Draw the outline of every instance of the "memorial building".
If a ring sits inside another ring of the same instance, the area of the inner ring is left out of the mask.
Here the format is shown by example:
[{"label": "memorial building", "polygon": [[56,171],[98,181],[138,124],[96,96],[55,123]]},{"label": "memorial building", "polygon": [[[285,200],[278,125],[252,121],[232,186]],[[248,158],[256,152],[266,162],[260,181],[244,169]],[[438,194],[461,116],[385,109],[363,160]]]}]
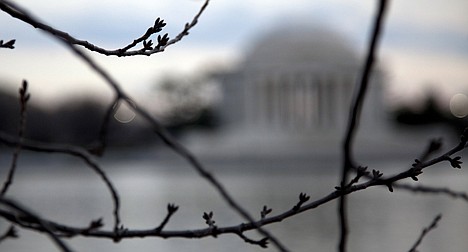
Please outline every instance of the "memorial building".
[{"label": "memorial building", "polygon": [[[336,32],[318,27],[297,27],[277,29],[262,35],[250,45],[245,59],[235,71],[215,75],[222,89],[222,101],[216,109],[221,118],[221,126],[219,131],[211,136],[212,142],[209,146],[218,146],[214,152],[227,148],[227,152],[266,154],[270,155],[294,153],[338,154],[349,116],[351,102],[361,69],[363,58],[354,48],[354,43]],[[382,99],[384,77],[378,65],[373,72],[365,102],[359,129],[368,138],[375,140],[386,131],[387,124]]]}]

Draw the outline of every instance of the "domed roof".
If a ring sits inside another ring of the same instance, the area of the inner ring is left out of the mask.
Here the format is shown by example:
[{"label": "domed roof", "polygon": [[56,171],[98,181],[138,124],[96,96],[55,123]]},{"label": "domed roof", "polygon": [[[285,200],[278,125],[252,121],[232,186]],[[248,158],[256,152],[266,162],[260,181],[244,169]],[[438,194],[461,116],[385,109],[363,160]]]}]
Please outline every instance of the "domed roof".
[{"label": "domed roof", "polygon": [[358,65],[357,55],[349,40],[340,34],[324,27],[303,26],[297,26],[277,28],[267,33],[259,38],[248,51],[244,66],[249,69],[256,68],[267,68],[315,64],[323,66],[337,66],[341,65],[348,66],[354,66]]}]

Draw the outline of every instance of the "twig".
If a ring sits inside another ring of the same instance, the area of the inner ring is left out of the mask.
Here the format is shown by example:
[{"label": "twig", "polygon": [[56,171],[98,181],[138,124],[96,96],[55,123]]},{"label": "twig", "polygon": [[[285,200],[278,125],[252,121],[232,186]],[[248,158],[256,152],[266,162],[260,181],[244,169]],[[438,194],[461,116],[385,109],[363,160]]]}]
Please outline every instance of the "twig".
[{"label": "twig", "polygon": [[173,214],[178,210],[178,206],[177,206],[174,204],[168,204],[167,209],[167,214],[166,216],[159,226],[156,228],[155,229],[156,232],[161,232],[166,225],[169,221]]},{"label": "twig", "polygon": [[[113,185],[112,181],[108,177],[104,171],[87,151],[79,147],[73,146],[54,144],[45,143],[41,142],[37,142],[24,139],[22,143],[22,149],[29,150],[38,152],[53,153],[59,153],[66,154],[77,157],[83,160],[87,165],[89,167],[98,174],[108,188],[111,194],[113,200],[114,208],[113,212],[114,218],[114,226],[116,230],[120,224],[120,216],[119,212],[120,206],[120,200],[117,191]],[[10,146],[14,146],[18,144],[19,140],[15,139],[7,134],[0,132],[0,142]]]},{"label": "twig", "polygon": [[411,248],[409,251],[410,252],[417,252],[417,247],[419,246],[423,239],[428,233],[429,232],[437,227],[437,225],[440,220],[442,216],[441,214],[438,214],[433,220],[431,224],[427,227],[423,229],[419,237],[415,243]]},{"label": "twig", "polygon": [[415,186],[408,184],[394,183],[394,187],[396,188],[403,189],[413,192],[429,193],[434,194],[444,194],[449,196],[455,199],[461,199],[465,201],[466,202],[468,202],[468,194],[465,192],[461,192],[453,191],[452,189],[444,187],[437,187],[427,186],[421,185]]},{"label": "twig", "polygon": [[[133,109],[149,122],[152,126],[156,134],[162,139],[165,144],[182,157],[187,160],[190,165],[195,168],[197,172],[211,184],[228,204],[231,207],[247,220],[255,225],[257,224],[252,216],[237,203],[224,187],[200,162],[191,152],[173,138],[164,127],[145,110],[137,106]],[[271,234],[260,226],[255,227],[260,233],[266,237],[281,251],[288,251],[283,244]]]},{"label": "twig", "polygon": [[35,223],[43,229],[56,244],[62,251],[67,252],[71,252],[72,250],[65,243],[65,242],[60,239],[54,232],[53,228],[49,226],[46,222],[43,222],[41,218],[37,215],[28,210],[24,207],[13,201],[5,198],[4,197],[0,197],[0,204],[2,204],[13,209],[21,215],[20,218],[24,218],[28,219],[32,222]]},{"label": "twig", "polygon": [[[128,56],[143,55],[147,56],[164,51],[167,47],[180,41],[184,37],[189,34],[189,32],[197,23],[199,18],[206,8],[210,0],[206,0],[198,12],[194,17],[190,23],[186,23],[182,31],[171,40],[166,40],[168,35],[163,39],[167,41],[161,44],[158,40],[158,46],[151,49],[145,47],[140,50],[128,50],[137,44],[149,38],[154,33],[160,31],[157,29],[152,29],[157,26],[155,21],[155,26],[148,28],[153,30],[152,31],[141,36],[128,45],[120,49],[112,50],[105,49],[95,45],[85,40],[76,39],[71,35],[65,32],[52,27],[43,23],[44,22],[39,21],[30,14],[15,4],[7,0],[0,0],[0,9],[14,17],[36,28],[53,34],[55,37],[65,41],[71,45],[76,45],[81,46],[89,50],[108,56],[116,56],[121,57]],[[159,17],[156,21],[160,20]]]},{"label": "twig", "polygon": [[30,95],[27,90],[27,81],[23,80],[22,86],[19,90],[20,98],[20,117],[18,129],[18,136],[19,140],[14,151],[11,164],[7,178],[3,185],[0,195],[4,196],[13,182],[16,169],[17,165],[17,161],[22,147],[22,143],[24,135],[25,126],[26,118],[26,113],[27,103],[30,98]]},{"label": "twig", "polygon": [[11,225],[5,233],[0,236],[0,243],[5,240],[11,238],[18,238],[17,230],[16,229],[14,225]]},{"label": "twig", "polygon": [[246,243],[257,245],[263,248],[267,248],[268,244],[268,238],[263,238],[259,240],[255,240],[251,239],[246,236],[241,232],[237,233],[239,237],[243,239]]},{"label": "twig", "polygon": [[[84,150],[72,147],[27,143],[22,146],[26,149],[45,152],[59,152],[80,157],[101,176],[111,191],[114,202],[114,213],[115,223],[113,231],[104,231],[97,228],[78,228],[67,226],[42,219],[25,221],[16,219],[15,214],[7,211],[0,210],[0,216],[24,227],[46,232],[50,229],[61,235],[77,235],[107,238],[111,238],[115,240],[126,238],[151,236],[166,237],[184,237],[197,238],[228,233],[235,233],[245,240],[254,241],[244,236],[242,232],[255,229],[265,236],[260,242],[265,241],[270,240],[282,251],[286,251],[285,247],[262,227],[271,223],[278,222],[284,219],[314,208],[338,198],[345,200],[345,195],[365,189],[373,186],[386,185],[390,187],[393,182],[416,176],[413,168],[393,176],[385,178],[378,176],[366,182],[358,184],[359,176],[347,184],[349,169],[355,167],[352,158],[352,144],[368,80],[370,75],[375,47],[380,24],[379,17],[383,17],[385,1],[381,1],[381,11],[375,24],[374,36],[369,51],[368,59],[363,74],[359,91],[355,98],[347,130],[347,135],[344,146],[345,158],[340,190],[335,191],[315,201],[305,204],[310,199],[303,193],[298,202],[293,208],[274,216],[266,217],[266,209],[260,220],[256,221],[230,196],[224,187],[199,161],[191,152],[174,139],[162,125],[145,110],[138,106],[130,106],[150,124],[157,135],[173,150],[189,162],[201,176],[211,183],[229,205],[249,222],[233,226],[180,231],[167,231],[163,230],[175,210],[170,210],[162,222],[158,227],[147,230],[129,230],[120,225],[119,210],[119,197],[106,175],[93,160],[89,153]],[[57,30],[38,21],[23,10],[6,0],[0,0],[0,8],[11,15],[43,30],[61,41],[105,80],[109,84],[116,94],[115,102],[122,100],[128,102],[129,96],[121,89],[119,84],[102,68],[98,65],[84,52],[74,45],[84,45],[64,39],[62,32]],[[207,0],[191,23],[187,23],[183,31],[177,36],[159,48],[149,49],[153,45],[146,41],[149,37],[147,32],[128,46],[117,51],[123,55],[113,54],[118,56],[147,55],[164,50],[169,45],[180,41],[198,21],[199,17],[206,7],[209,1]],[[463,143],[443,155],[431,160],[418,163],[418,169],[422,169],[433,164],[444,161],[449,161],[454,168],[460,166],[459,159],[450,156],[466,147],[468,142]],[[101,128],[100,141],[104,147],[107,126],[111,113],[109,108]],[[146,50],[126,51],[143,41]],[[345,219],[342,238],[343,244],[343,251],[345,251],[347,230]],[[19,141],[12,141],[0,133],[0,140],[16,143]],[[343,217],[346,218],[345,203],[343,209]],[[94,51],[85,46],[89,50]]]},{"label": "twig", "polygon": [[[310,203],[304,204],[308,200],[307,195],[303,194],[299,198],[299,202],[302,202],[299,207],[293,207],[282,213],[268,217],[264,214],[261,219],[254,222],[244,223],[238,225],[225,227],[209,228],[192,230],[170,231],[164,231],[153,228],[145,230],[126,230],[126,232],[118,235],[113,231],[109,231],[94,229],[73,227],[45,220],[42,220],[62,235],[67,236],[79,235],[89,237],[116,239],[128,239],[138,237],[158,237],[167,238],[172,237],[195,238],[199,238],[216,235],[227,234],[237,234],[247,231],[256,229],[260,226],[262,227],[273,223],[277,223],[296,215],[316,208],[339,198],[344,194],[351,194],[371,187],[391,184],[404,179],[414,176],[412,168],[392,176],[387,177],[377,176],[369,181],[351,185],[340,190],[336,190]],[[464,149],[467,142],[465,134],[468,136],[468,129],[467,129],[459,144],[453,148],[437,157],[420,164],[422,169],[427,168],[433,164],[446,160],[439,158],[450,154],[452,155]],[[22,227],[39,231],[45,231],[33,223],[27,223],[16,220],[14,214],[0,210],[0,216]],[[265,211],[270,213],[268,207],[264,207]],[[25,143],[25,149],[29,146]]]},{"label": "twig", "polygon": [[2,40],[0,40],[0,48],[4,48],[13,49],[15,48],[14,45],[16,41],[17,40],[13,39],[11,40],[10,40],[6,42],[5,42]]},{"label": "twig", "polygon": [[[344,141],[343,148],[343,163],[341,179],[341,188],[345,188],[347,184],[350,169],[356,167],[353,158],[352,146],[356,130],[357,124],[359,120],[362,106],[373,66],[376,50],[382,27],[387,1],[385,0],[380,0],[372,31],[372,35],[368,49],[366,61],[362,73],[357,93],[354,95]],[[346,251],[346,247],[348,230],[348,224],[346,212],[346,198],[344,193],[339,201],[338,207],[340,230],[339,251],[344,252]]]},{"label": "twig", "polygon": [[[219,181],[210,173],[206,169],[192,153],[173,138],[171,134],[153,117],[145,110],[136,104],[132,107],[135,112],[141,115],[153,128],[156,133],[171,149],[189,162],[197,171],[205,179],[216,189],[227,203],[243,217],[251,223],[255,223],[254,218],[236,202]],[[0,0],[0,8],[5,9],[11,16],[18,16],[17,13],[21,14],[20,17],[24,18],[31,24],[39,26],[50,35],[60,41],[73,52],[106,81],[116,93],[118,99],[122,99],[127,102],[131,100],[120,87],[120,86],[106,71],[82,51],[75,47],[73,43],[65,39],[51,27],[43,24],[38,20],[30,15],[24,10],[18,6],[6,0]],[[197,22],[199,17],[208,4],[209,0],[206,0],[200,11],[195,17],[193,21],[185,26],[184,31],[171,41],[168,42],[166,46],[180,41]],[[288,251],[273,235],[259,226],[256,228],[261,234],[267,237],[281,251]],[[119,222],[118,214],[118,203],[115,209],[116,222],[115,231],[120,230],[120,226],[116,226]],[[114,201],[119,203],[117,194]]]},{"label": "twig", "polygon": [[116,97],[109,106],[106,111],[101,125],[100,127],[99,136],[97,142],[93,144],[89,150],[90,153],[99,156],[103,156],[107,146],[107,135],[112,115],[115,111],[116,106],[119,102],[119,98],[117,97]]},{"label": "twig", "polygon": [[[121,49],[118,50],[121,50],[123,52],[127,51],[132,48],[136,46],[138,44],[145,41],[153,34],[160,32],[162,29],[166,24],[163,19],[157,18],[155,22],[153,27],[148,28],[148,29],[145,34],[144,34],[140,37],[134,40],[133,42]],[[147,46],[144,46],[143,51],[145,48],[152,49]],[[159,42],[158,45],[159,47]]]}]

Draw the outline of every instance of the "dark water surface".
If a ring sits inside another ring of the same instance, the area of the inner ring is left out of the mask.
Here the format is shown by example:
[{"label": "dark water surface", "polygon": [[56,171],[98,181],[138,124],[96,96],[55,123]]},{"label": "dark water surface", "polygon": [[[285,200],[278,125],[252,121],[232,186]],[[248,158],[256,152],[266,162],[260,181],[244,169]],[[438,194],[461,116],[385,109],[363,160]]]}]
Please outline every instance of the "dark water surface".
[{"label": "dark water surface", "polygon": [[[443,215],[438,227],[429,234],[420,247],[420,251],[431,252],[449,251],[458,252],[468,251],[468,202],[439,195],[415,194],[397,190],[393,193],[382,187],[375,187],[352,195],[349,200],[350,240],[350,251],[377,251],[381,252],[408,251],[424,227],[428,226],[438,213]],[[203,212],[213,211],[215,220],[218,226],[236,225],[244,220],[232,211],[208,183],[182,160],[137,158],[127,159],[121,155],[104,161],[103,166],[119,191],[122,205],[121,216],[125,226],[132,229],[143,229],[156,227],[165,216],[167,203],[174,203],[180,207],[167,226],[165,230],[182,230],[204,228]],[[108,190],[95,173],[75,159],[60,157],[40,160],[26,157],[20,160],[18,174],[9,195],[45,218],[72,225],[85,226],[92,220],[103,217],[106,229],[112,229],[112,201]],[[259,216],[264,204],[273,209],[273,215],[291,208],[297,201],[299,193],[303,192],[311,195],[311,199],[317,199],[331,192],[338,183],[338,172],[339,162],[298,160],[294,162],[267,162],[258,160],[216,161],[206,161],[208,166],[234,197],[239,202],[254,216]],[[266,227],[292,251],[337,251],[338,226],[335,202],[330,202],[316,209]],[[170,239],[153,238],[126,240],[116,244],[109,240],[76,238],[67,241],[74,251],[244,251],[277,251],[271,244],[267,250],[246,244],[235,235],[227,234],[214,238],[210,237],[198,240],[176,238]],[[446,186],[458,191],[468,191],[468,174],[465,170],[452,169],[447,164],[425,172],[418,183]],[[0,251],[59,251],[45,235],[19,230],[20,239],[6,241],[0,244]],[[371,164],[389,175],[406,167],[407,161],[375,161]],[[256,232],[247,232],[251,238],[260,237]],[[4,230],[7,226],[3,220],[0,224],[0,230]],[[8,164],[8,158],[2,155],[3,162]],[[2,178],[6,171],[2,169]]]}]

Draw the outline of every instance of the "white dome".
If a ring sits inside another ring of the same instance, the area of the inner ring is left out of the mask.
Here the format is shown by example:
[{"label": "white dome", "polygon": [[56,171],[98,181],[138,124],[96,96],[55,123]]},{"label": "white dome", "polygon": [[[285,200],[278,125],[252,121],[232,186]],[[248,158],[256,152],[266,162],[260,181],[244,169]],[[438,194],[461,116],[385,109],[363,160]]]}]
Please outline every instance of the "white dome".
[{"label": "white dome", "polygon": [[343,36],[329,29],[319,27],[303,26],[294,26],[290,27],[277,28],[263,35],[254,43],[247,54],[244,66],[249,69],[256,68],[271,68],[304,65],[320,65],[324,67],[329,66],[335,67],[338,66],[357,66],[359,63],[356,52],[353,49],[349,40]]}]

